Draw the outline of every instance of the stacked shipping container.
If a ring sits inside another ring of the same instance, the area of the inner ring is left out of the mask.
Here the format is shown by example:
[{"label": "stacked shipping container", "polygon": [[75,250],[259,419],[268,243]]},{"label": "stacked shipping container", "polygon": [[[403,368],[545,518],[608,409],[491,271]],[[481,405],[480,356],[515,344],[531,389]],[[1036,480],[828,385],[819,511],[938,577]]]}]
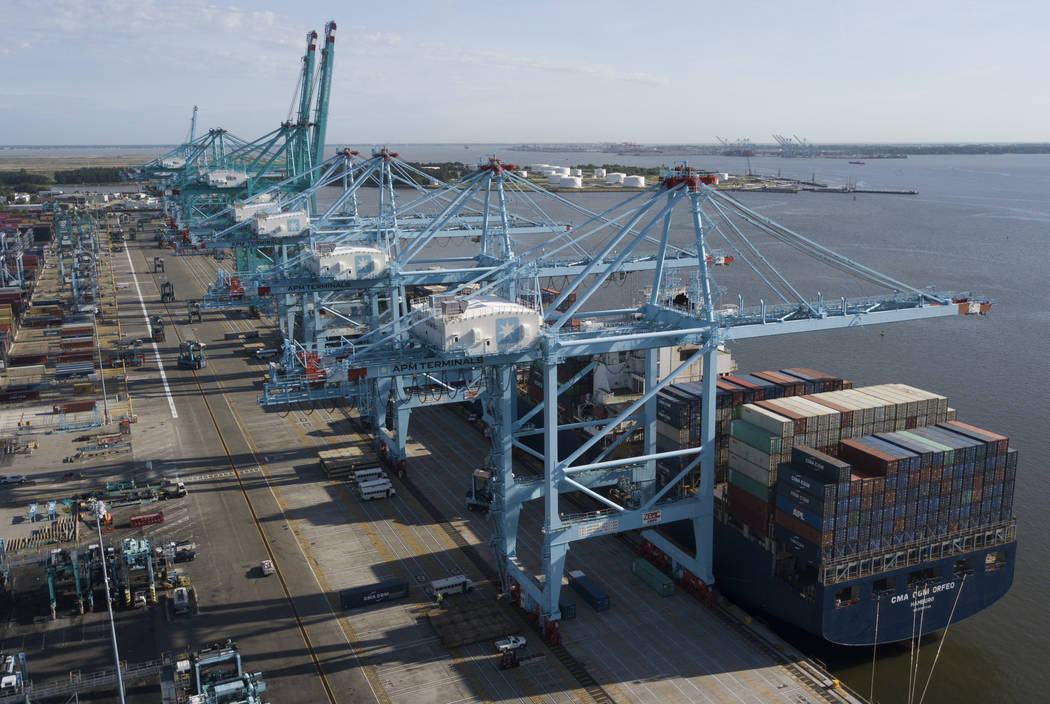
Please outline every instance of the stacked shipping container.
[{"label": "stacked shipping container", "polygon": [[[899,545],[997,524],[1012,518],[1017,458],[1006,437],[959,422],[944,396],[901,384],[887,384],[853,389],[851,383],[813,370],[794,369],[719,377],[716,404],[716,482],[726,482],[725,507],[729,515],[755,537],[771,537],[810,562],[893,549]],[[698,383],[668,386],[658,397],[658,449],[663,451],[699,445],[699,418],[704,400]],[[659,462],[665,479],[683,469],[692,457]]]},{"label": "stacked shipping container", "polygon": [[[716,482],[723,482],[728,479],[731,449],[731,422],[741,406],[748,404],[780,403],[783,399],[808,393],[837,391],[852,388],[852,383],[846,380],[809,369],[794,368],[773,372],[757,372],[753,374],[736,374],[719,377],[717,383],[715,440],[716,454]],[[657,395],[657,449],[663,451],[699,445],[699,422],[703,401],[702,386],[698,383],[670,384]],[[659,468],[665,479],[677,475],[692,458],[660,461]]]}]

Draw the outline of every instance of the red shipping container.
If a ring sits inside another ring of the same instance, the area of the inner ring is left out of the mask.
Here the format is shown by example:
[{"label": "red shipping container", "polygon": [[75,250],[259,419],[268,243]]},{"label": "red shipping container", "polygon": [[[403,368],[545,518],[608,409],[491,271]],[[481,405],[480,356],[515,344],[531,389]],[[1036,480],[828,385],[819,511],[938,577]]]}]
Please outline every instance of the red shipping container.
[{"label": "red shipping container", "polygon": [[751,391],[752,393],[753,401],[758,401],[765,400],[765,388],[748,381],[732,375],[726,375],[721,378]]},{"label": "red shipping container", "polygon": [[764,536],[768,535],[769,505],[729,483],[728,488],[729,513],[736,518],[747,525],[753,530]]},{"label": "red shipping container", "polygon": [[61,412],[68,413],[73,413],[91,411],[95,409],[96,405],[96,400],[86,400],[82,401],[73,401],[53,405],[53,412],[56,414]]},{"label": "red shipping container", "polygon": [[821,545],[822,539],[820,532],[814,527],[805,522],[794,517],[777,508],[775,515],[776,522],[793,533],[815,545]]},{"label": "red shipping container", "polygon": [[794,434],[806,433],[806,417],[788,409],[779,407],[774,401],[760,401],[755,404],[765,409],[778,414],[793,421],[794,423]]},{"label": "red shipping container", "polygon": [[892,506],[896,504],[897,493],[896,490],[890,490],[885,493],[883,503],[885,507]]},{"label": "red shipping container", "polygon": [[764,371],[751,374],[756,377],[776,384],[780,386],[784,389],[784,396],[792,396],[803,395],[805,387],[803,383],[797,380],[772,371]]},{"label": "red shipping container", "polygon": [[162,511],[157,511],[148,513],[130,516],[129,523],[132,528],[155,524],[163,523],[164,519],[164,515]]}]

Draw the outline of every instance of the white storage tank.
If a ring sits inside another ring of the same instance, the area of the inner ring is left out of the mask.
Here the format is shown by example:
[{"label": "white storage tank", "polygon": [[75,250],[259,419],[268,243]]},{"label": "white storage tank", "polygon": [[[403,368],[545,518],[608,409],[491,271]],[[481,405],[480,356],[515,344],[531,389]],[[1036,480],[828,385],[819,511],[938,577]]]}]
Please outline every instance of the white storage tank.
[{"label": "white storage tank", "polygon": [[349,280],[379,276],[386,269],[387,263],[386,253],[377,248],[346,245],[344,246],[326,247],[322,246],[308,252],[304,264],[305,269],[317,276],[328,277],[338,280]]},{"label": "white storage tank", "polygon": [[309,221],[306,211],[302,210],[272,213],[268,212],[257,212],[254,216],[252,227],[257,234],[277,237],[297,235],[308,227]]},{"label": "white storage tank", "polygon": [[215,169],[201,172],[200,176],[200,180],[210,186],[218,188],[232,188],[239,187],[245,184],[247,180],[247,175],[245,171],[226,169]]},{"label": "white storage tank", "polygon": [[719,181],[725,181],[729,180],[730,176],[728,172],[722,172],[717,174]]},{"label": "white storage tank", "polygon": [[570,176],[570,171],[569,167],[565,166],[559,166],[555,168],[557,174],[561,176]]},{"label": "white storage tank", "polygon": [[633,175],[631,176],[626,176],[622,182],[624,187],[645,187],[645,177],[640,175]]},{"label": "white storage tank", "polygon": [[606,175],[605,180],[606,185],[618,185],[623,184],[626,176],[623,172],[611,172]]},{"label": "white storage tank", "polygon": [[529,167],[530,170],[542,173],[549,169],[551,165],[545,164],[531,164]]},{"label": "white storage tank", "polygon": [[594,168],[593,178],[598,179],[606,179],[606,170],[603,168]]},{"label": "white storage tank", "polygon": [[572,168],[570,171],[570,175],[574,177],[582,177],[582,169],[578,168]]},{"label": "white storage tank", "polygon": [[565,176],[560,179],[559,186],[563,188],[582,188],[582,178],[577,176]]},{"label": "white storage tank", "polygon": [[553,174],[549,174],[547,178],[547,186],[559,186],[563,178],[559,175]]},{"label": "white storage tank", "polygon": [[526,170],[519,170],[514,173],[522,178],[528,178],[529,172]]},{"label": "white storage tank", "polygon": [[411,328],[411,333],[424,342],[445,352],[458,352],[466,354],[487,354],[502,353],[528,347],[535,341],[539,333],[541,321],[540,313],[525,306],[492,296],[485,296],[468,299],[451,296],[433,296],[430,306],[412,312],[421,323]]}]

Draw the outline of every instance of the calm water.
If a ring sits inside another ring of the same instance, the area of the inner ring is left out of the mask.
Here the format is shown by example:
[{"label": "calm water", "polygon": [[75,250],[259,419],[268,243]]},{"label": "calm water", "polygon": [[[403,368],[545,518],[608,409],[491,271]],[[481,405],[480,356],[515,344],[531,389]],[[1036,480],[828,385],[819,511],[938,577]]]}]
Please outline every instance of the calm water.
[{"label": "calm water", "polygon": [[[853,179],[861,186],[920,189],[919,196],[799,194],[752,195],[744,202],[777,221],[871,267],[914,285],[935,285],[942,290],[970,290],[993,299],[996,304],[988,318],[962,317],[736,343],[732,349],[742,370],[807,366],[849,378],[858,384],[904,382],[946,395],[962,420],[1009,435],[1021,455],[1015,504],[1019,527],[1019,547],[1014,586],[1005,598],[975,617],[953,626],[944,642],[926,701],[932,704],[1045,701],[1050,683],[1044,648],[1050,640],[1050,611],[1044,602],[1050,534],[1041,517],[1050,505],[1046,468],[1050,459],[1047,428],[1050,410],[1050,309],[1042,299],[1050,281],[1050,156],[928,156],[851,165],[839,160],[750,159],[755,172],[816,179],[838,185]],[[626,163],[647,166],[675,162],[674,156],[632,157],[593,153],[515,153],[495,145],[389,145],[408,161],[474,161],[494,153],[516,164]],[[830,649],[800,638],[800,645],[827,661],[838,676],[866,696],[871,682],[871,651]],[[885,704],[906,701],[908,652],[884,645],[875,666],[875,698]],[[788,261],[782,269],[793,280],[810,281],[828,296],[855,295],[839,278],[818,276],[818,266]],[[686,157],[691,166],[740,173],[747,169],[745,159]],[[920,682],[924,683],[940,639],[922,643]],[[611,205],[620,197],[604,194],[579,197],[593,211]],[[743,280],[744,271],[718,270],[727,288]],[[610,291],[604,295],[610,299],[627,294]]]}]

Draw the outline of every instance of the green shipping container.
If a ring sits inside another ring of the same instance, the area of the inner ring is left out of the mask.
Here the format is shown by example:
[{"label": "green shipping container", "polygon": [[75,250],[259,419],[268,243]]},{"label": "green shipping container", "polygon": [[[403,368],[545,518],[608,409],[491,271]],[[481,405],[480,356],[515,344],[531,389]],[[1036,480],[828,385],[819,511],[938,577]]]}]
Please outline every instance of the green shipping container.
[{"label": "green shipping container", "polygon": [[731,436],[744,443],[764,453],[771,455],[782,453],[782,437],[775,435],[742,420],[734,420],[731,426]]},{"label": "green shipping container", "polygon": [[655,591],[662,596],[671,596],[674,591],[674,584],[670,577],[669,577],[643,558],[637,558],[632,564],[632,572]]},{"label": "green shipping container", "polygon": [[972,503],[972,490],[968,489],[962,491],[962,504],[964,505]]},{"label": "green shipping container", "polygon": [[771,500],[773,489],[740,472],[731,469],[729,475],[729,482],[756,498],[768,504]]}]

